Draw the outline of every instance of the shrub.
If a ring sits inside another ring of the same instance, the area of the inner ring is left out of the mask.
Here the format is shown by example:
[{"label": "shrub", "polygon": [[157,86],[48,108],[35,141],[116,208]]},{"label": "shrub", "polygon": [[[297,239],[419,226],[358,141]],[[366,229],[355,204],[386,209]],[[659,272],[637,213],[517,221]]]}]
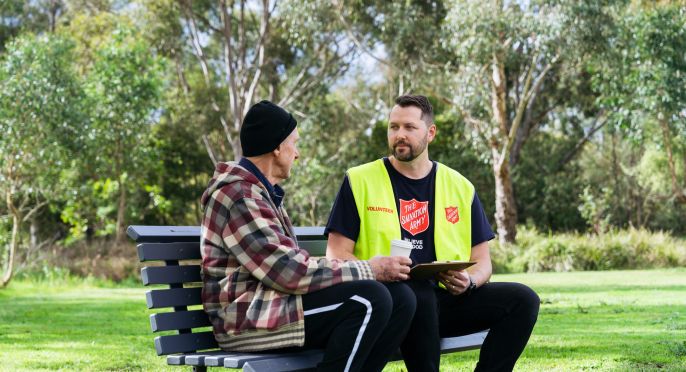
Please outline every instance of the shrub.
[{"label": "shrub", "polygon": [[534,228],[520,227],[517,244],[501,246],[496,242],[492,246],[492,256],[495,273],[516,272],[565,271],[588,270],[638,269],[675,267],[686,266],[686,239],[676,238],[665,232],[653,232],[643,229],[613,230],[603,234],[565,234],[545,235]]}]

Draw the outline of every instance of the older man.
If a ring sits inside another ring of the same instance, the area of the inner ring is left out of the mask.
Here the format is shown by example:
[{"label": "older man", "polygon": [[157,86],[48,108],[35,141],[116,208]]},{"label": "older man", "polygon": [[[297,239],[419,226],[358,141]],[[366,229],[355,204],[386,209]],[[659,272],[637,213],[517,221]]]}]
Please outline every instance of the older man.
[{"label": "older man", "polygon": [[287,112],[267,100],[254,105],[246,115],[240,134],[244,157],[237,163],[220,163],[202,198],[204,209],[202,232],[203,305],[211,320],[215,337],[222,348],[228,351],[257,351],[296,347],[325,349],[324,357],[317,369],[329,371],[380,371],[393,351],[397,349],[406,332],[416,308],[415,297],[407,286],[397,283],[380,284],[408,279],[410,259],[402,257],[377,257],[364,261],[349,261],[311,258],[307,251],[300,249],[290,221],[283,206],[284,191],[278,184],[288,178],[294,161],[298,158],[296,120]]}]

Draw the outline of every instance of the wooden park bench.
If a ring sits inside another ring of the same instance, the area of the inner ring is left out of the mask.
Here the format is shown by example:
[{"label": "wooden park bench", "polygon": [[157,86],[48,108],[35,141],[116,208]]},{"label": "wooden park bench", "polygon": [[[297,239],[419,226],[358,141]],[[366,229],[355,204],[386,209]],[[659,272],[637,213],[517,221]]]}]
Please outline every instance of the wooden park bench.
[{"label": "wooden park bench", "polygon": [[[210,322],[201,305],[200,241],[200,228],[196,226],[129,226],[127,235],[137,242],[138,255],[141,262],[156,262],[163,261],[164,265],[144,267],[140,272],[144,286],[165,285],[169,288],[152,289],[146,293],[147,307],[151,309],[171,308],[172,311],[160,312],[150,315],[150,323],[153,332],[167,332],[153,339],[157,355],[167,355],[167,365],[192,366],[194,371],[206,371],[207,367],[241,368],[245,371],[289,371],[312,368],[322,359],[323,351],[317,350],[290,352],[273,352],[245,353],[227,352],[219,349],[211,331]],[[312,256],[325,256],[326,240],[323,227],[295,227],[300,248],[308,250]],[[441,339],[442,354],[480,348],[487,331],[468,335]],[[399,352],[393,360],[401,359]]]}]

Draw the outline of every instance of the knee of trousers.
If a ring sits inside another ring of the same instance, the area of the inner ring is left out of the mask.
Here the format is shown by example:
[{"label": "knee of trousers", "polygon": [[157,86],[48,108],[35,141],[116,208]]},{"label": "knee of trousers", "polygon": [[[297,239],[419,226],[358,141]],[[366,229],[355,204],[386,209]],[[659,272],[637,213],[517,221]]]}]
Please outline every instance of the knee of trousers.
[{"label": "knee of trousers", "polygon": [[[365,304],[368,302],[372,310],[372,318],[389,319],[393,309],[393,300],[389,291],[382,283],[371,280],[359,281],[360,290],[357,295],[360,299],[350,298],[357,302]],[[367,307],[364,307],[366,312]]]},{"label": "knee of trousers", "polygon": [[522,313],[526,315],[535,321],[538,315],[539,310],[540,306],[540,299],[536,292],[527,286],[519,283],[511,283],[515,285],[516,290],[512,292],[516,293],[516,300],[520,308]]},{"label": "knee of trousers", "polygon": [[416,311],[418,302],[415,294],[410,287],[403,283],[395,283],[389,290],[392,298],[394,311],[399,316],[404,317],[408,321],[412,319]]}]

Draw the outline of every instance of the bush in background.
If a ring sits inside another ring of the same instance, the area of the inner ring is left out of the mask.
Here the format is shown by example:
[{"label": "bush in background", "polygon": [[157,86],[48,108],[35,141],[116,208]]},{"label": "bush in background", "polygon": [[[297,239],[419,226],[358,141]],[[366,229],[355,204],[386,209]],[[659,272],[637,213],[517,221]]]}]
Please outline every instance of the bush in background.
[{"label": "bush in background", "polygon": [[686,239],[674,237],[667,232],[653,232],[643,229],[612,230],[603,234],[544,234],[534,228],[520,227],[517,245],[500,246],[496,241],[491,248],[494,269],[496,273],[554,271],[558,272],[593,270],[642,269],[655,268],[680,267],[686,266]]}]

